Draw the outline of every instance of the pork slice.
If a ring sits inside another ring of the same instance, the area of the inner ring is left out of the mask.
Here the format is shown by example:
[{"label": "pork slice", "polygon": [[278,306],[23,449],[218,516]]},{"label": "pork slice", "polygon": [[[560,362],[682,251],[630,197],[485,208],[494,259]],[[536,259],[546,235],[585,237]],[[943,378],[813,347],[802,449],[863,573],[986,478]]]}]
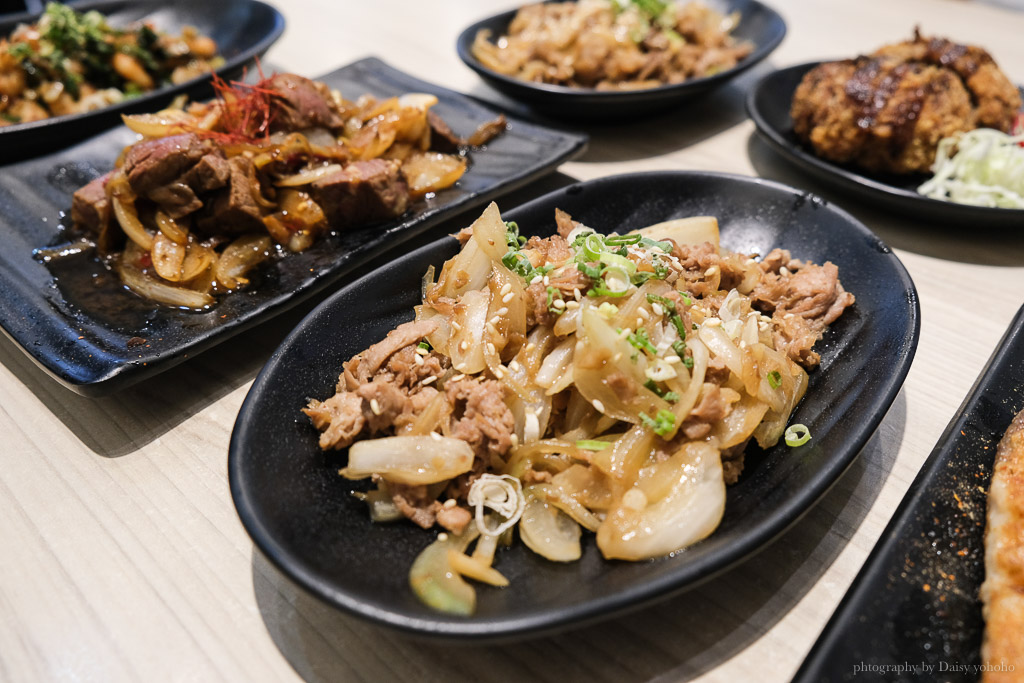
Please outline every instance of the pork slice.
[{"label": "pork slice", "polygon": [[111,171],[94,179],[74,193],[72,199],[71,217],[75,225],[96,235],[97,248],[101,254],[108,253],[118,247],[123,238],[123,234],[119,229],[115,229],[110,202],[106,192],[106,186],[115,171]]},{"label": "pork slice", "polygon": [[322,450],[341,449],[350,445],[365,426],[362,398],[353,393],[341,392],[324,401],[311,400],[303,411],[311,420],[315,428],[322,432],[319,441]]},{"label": "pork slice", "polygon": [[579,290],[583,296],[591,288],[592,280],[575,267],[571,265],[547,276],[549,281],[547,285],[541,282],[529,285],[525,290],[525,299],[527,314],[527,324],[528,328],[538,324],[553,325],[559,315],[548,310],[547,297],[547,286],[557,289],[564,301],[575,301],[575,290]]},{"label": "pork slice", "polygon": [[331,226],[338,229],[361,226],[368,223],[397,217],[406,211],[409,201],[408,187],[400,172],[400,162],[395,160],[375,159],[353,162],[337,172],[316,181],[311,185],[311,193],[314,199],[322,208]]},{"label": "pork slice", "polygon": [[512,413],[504,401],[505,389],[502,384],[494,380],[465,379],[446,386],[447,397],[459,417],[453,426],[451,435],[469,443],[478,457],[488,461],[490,455],[504,457],[511,447],[511,436],[514,430],[515,421]]},{"label": "pork slice", "polygon": [[[422,320],[403,323],[389,333],[385,339],[373,345],[358,356],[358,364],[353,366],[354,358],[345,365],[346,373],[350,373],[360,386],[369,380],[384,364],[391,356],[401,349],[413,344],[417,344],[425,337],[433,333],[438,327],[437,321],[429,320]],[[356,388],[347,385],[349,389]]]},{"label": "pork slice", "polygon": [[130,147],[125,156],[123,167],[130,186],[137,195],[145,195],[159,186],[172,182],[189,169],[206,153],[206,149],[197,136],[192,132],[139,142]]},{"label": "pork slice", "polygon": [[389,381],[379,381],[375,380],[361,385],[354,393],[367,402],[363,408],[366,421],[371,433],[383,432],[394,424],[397,418],[404,412],[412,412],[408,394]]},{"label": "pork slice", "polygon": [[457,535],[461,534],[473,519],[473,515],[468,509],[459,506],[447,507],[441,507],[436,514],[436,520],[439,525]]},{"label": "pork slice", "polygon": [[275,93],[272,102],[270,132],[286,131],[290,132],[319,127],[332,130],[342,128],[344,123],[337,111],[329,90],[325,85],[292,73],[274,74],[267,84],[267,88]]},{"label": "pork slice", "polygon": [[389,482],[388,486],[392,496],[392,500],[396,507],[409,519],[424,529],[430,529],[436,521],[438,512],[442,509],[442,505],[435,499],[430,497],[427,485],[406,485]]},{"label": "pork slice", "polygon": [[680,429],[688,439],[694,440],[703,438],[710,433],[712,424],[725,418],[731,410],[730,406],[725,400],[718,385],[711,383],[704,383],[699,403],[692,409],[684,422],[680,425]]},{"label": "pork slice", "polygon": [[[449,364],[447,357],[432,352],[424,356],[417,355],[415,346],[409,345],[392,355],[386,365],[386,369],[393,377],[396,384],[403,387],[410,388],[428,377],[440,377]],[[416,358],[420,358],[420,362],[416,362]]]}]

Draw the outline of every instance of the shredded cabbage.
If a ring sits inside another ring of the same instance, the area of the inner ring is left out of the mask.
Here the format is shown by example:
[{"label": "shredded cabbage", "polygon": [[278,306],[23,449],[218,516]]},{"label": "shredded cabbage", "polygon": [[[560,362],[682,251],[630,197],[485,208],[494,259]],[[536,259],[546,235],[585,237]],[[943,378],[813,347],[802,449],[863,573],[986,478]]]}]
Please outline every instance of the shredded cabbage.
[{"label": "shredded cabbage", "polygon": [[931,198],[978,206],[1006,208],[1024,208],[1024,148],[1018,144],[1024,142],[1024,134],[1009,135],[993,129],[984,128],[941,139],[932,169],[934,176],[918,188],[918,192]]}]

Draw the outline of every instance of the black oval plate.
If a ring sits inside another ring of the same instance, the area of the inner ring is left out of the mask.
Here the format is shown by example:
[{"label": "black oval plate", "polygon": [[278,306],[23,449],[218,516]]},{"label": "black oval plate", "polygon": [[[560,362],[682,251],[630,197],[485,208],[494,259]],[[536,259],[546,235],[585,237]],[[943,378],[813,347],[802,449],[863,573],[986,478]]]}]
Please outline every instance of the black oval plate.
[{"label": "black oval plate", "polygon": [[811,62],[778,70],[762,78],[747,95],[747,110],[763,139],[781,155],[818,179],[854,196],[919,220],[968,225],[972,227],[1019,228],[1024,224],[1024,210],[972,206],[934,199],[920,194],[915,189],[930,176],[922,174],[903,176],[888,174],[874,174],[851,167],[839,165],[819,157],[799,140],[793,130],[790,108],[794,92],[805,74],[822,62]]},{"label": "black oval plate", "polygon": [[732,68],[712,76],[649,89],[621,91],[604,91],[522,81],[496,72],[486,67],[472,55],[471,46],[479,29],[490,29],[495,37],[504,35],[517,10],[508,11],[477,22],[463,31],[457,39],[456,49],[463,62],[499,91],[548,115],[559,118],[589,120],[627,118],[668,108],[685,102],[729,81],[767,57],[782,41],[786,33],[786,24],[777,12],[756,0],[725,0],[710,4],[724,13],[739,11],[742,19],[733,34],[737,39],[753,41],[755,50]]},{"label": "black oval plate", "polygon": [[577,625],[641,606],[690,587],[739,562],[775,538],[807,512],[849,466],[878,425],[900,389],[915,352],[919,331],[919,309],[915,287],[898,258],[866,228],[840,209],[781,184],[745,177],[699,172],[660,172],[609,177],[558,190],[504,214],[526,234],[552,235],[556,206],[601,232],[637,227],[676,217],[710,214],[720,218],[723,245],[736,251],[766,253],[778,245],[800,258],[837,263],[844,285],[858,300],[829,331],[820,346],[822,366],[811,374],[810,387],[792,420],[808,424],[814,439],[799,449],[776,447],[762,454],[748,454],[746,472],[729,490],[723,522],[710,538],[669,558],[634,563],[602,560],[591,534],[585,534],[583,558],[574,564],[545,562],[519,544],[500,553],[495,566],[512,581],[507,589],[478,588],[478,611],[471,619],[439,614],[419,603],[406,582],[412,561],[434,536],[410,524],[376,525],[369,521],[365,505],[348,494],[356,486],[338,475],[344,454],[322,454],[317,445],[317,432],[299,411],[310,397],[331,396],[343,362],[412,317],[424,271],[457,253],[457,241],[449,237],[426,246],[345,287],[310,313],[268,361],[245,400],[232,434],[228,465],[231,490],[238,513],[257,546],[283,571],[326,602],[388,626],[435,636],[481,639],[508,638]]},{"label": "black oval plate", "polygon": [[[255,272],[254,287],[219,299],[209,311],[198,313],[156,305],[128,292],[92,257],[73,257],[49,268],[33,258],[33,250],[56,240],[58,226],[70,208],[72,193],[91,179],[109,170],[123,147],[138,138],[125,127],[112,130],[60,153],[0,167],[0,314],[0,326],[49,374],[79,394],[98,395],[118,389],[157,373],[283,311],[324,288],[369,259],[442,221],[445,217],[512,190],[553,170],[559,164],[585,150],[586,135],[556,131],[510,117],[510,128],[472,156],[468,170],[455,186],[414,204],[406,214],[394,220],[329,236],[304,252],[273,261]],[[353,98],[368,92],[384,98],[408,92],[431,92],[439,97],[436,109],[457,133],[466,135],[498,112],[460,94],[408,76],[377,59],[367,58],[319,78]]]},{"label": "black oval plate", "polygon": [[[984,540],[987,500],[996,447],[1014,416],[1024,408],[1024,307],[1017,314],[978,380],[930,454],[876,545],[794,679],[800,683],[849,680],[858,664],[867,676],[887,669],[894,681],[947,680],[978,680],[978,670],[952,668],[981,666],[980,650],[984,626],[979,591],[984,578]],[[1005,662],[1019,671],[1024,662]],[[897,665],[916,667],[899,673]]]},{"label": "black oval plate", "polygon": [[[283,33],[285,23],[282,15],[271,6],[257,0],[224,0],[216,2],[205,0],[181,0],[172,3],[153,0],[103,0],[74,4],[77,11],[97,10],[108,17],[112,25],[121,26],[144,19],[151,21],[161,31],[178,34],[185,25],[195,26],[201,33],[214,39],[225,62],[216,72],[226,77],[239,74],[244,65],[265,52]],[[213,93],[209,87],[210,75],[203,75],[178,85],[167,86],[95,111],[0,127],[0,162],[38,154],[80,140],[119,123],[121,114],[158,110],[181,93],[197,96]],[[5,17],[0,23],[0,36],[8,36],[19,23],[29,23],[38,20],[38,14],[26,13]]]}]

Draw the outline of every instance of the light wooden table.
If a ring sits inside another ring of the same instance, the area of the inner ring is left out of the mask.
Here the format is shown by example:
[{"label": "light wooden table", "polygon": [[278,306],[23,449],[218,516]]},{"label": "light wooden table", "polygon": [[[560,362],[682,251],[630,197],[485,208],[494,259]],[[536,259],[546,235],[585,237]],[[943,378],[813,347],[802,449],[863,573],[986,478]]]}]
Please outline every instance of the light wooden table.
[{"label": "light wooden table", "polygon": [[[463,681],[546,680],[633,681],[685,679],[783,681],[791,677],[846,590],[937,438],[960,404],[1024,297],[1024,229],[1020,235],[949,229],[891,217],[800,176],[758,140],[742,106],[745,89],[768,70],[813,59],[849,55],[909,36],[917,22],[927,32],[985,45],[1016,82],[1024,82],[1024,15],[1006,8],[956,0],[772,0],[788,22],[789,35],[766,63],[682,114],[593,129],[590,151],[556,175],[502,202],[505,207],[573,180],[649,169],[704,169],[765,176],[812,190],[853,212],[895,249],[917,283],[922,307],[922,339],[905,387],[861,457],[819,506],[758,558],[687,594],[626,617],[549,639],[503,647],[450,647],[413,640],[348,617],[307,596],[255,551],[232,507],[226,475],[226,451],[232,423],[253,378],[276,345],[315,301],[123,394],[94,401],[74,395],[47,378],[11,343],[0,337],[0,680],[172,680]],[[282,1],[289,29],[265,60],[276,67],[314,76],[366,55],[376,55],[420,78],[483,96],[493,94],[457,59],[453,47],[458,31],[473,20],[511,5],[507,2]]]}]

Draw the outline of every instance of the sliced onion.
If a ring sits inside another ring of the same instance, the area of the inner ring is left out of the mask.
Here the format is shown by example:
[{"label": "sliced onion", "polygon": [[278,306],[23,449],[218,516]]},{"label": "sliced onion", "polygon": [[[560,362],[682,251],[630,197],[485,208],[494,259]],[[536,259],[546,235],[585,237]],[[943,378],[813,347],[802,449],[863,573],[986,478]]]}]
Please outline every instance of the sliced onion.
[{"label": "sliced onion", "polygon": [[471,470],[474,453],[466,441],[445,437],[409,436],[394,436],[358,441],[350,447],[348,455],[348,466],[340,471],[344,476],[351,479],[361,479],[377,474],[389,481],[404,484],[430,484],[446,481]]},{"label": "sliced onion", "polygon": [[452,323],[458,323],[459,329],[452,336],[449,342],[448,351],[454,368],[460,372],[470,374],[481,372],[486,366],[484,355],[485,347],[483,339],[487,317],[489,297],[485,291],[473,290],[464,293],[455,307],[455,315]]},{"label": "sliced onion", "polygon": [[154,238],[151,254],[154,269],[159,276],[171,282],[176,282],[180,280],[182,275],[182,267],[186,253],[186,246],[173,241],[161,232]]},{"label": "sliced onion", "polygon": [[436,152],[414,152],[405,159],[402,165],[402,172],[408,184],[411,195],[415,197],[419,197],[431,192],[436,192],[453,186],[465,172],[467,165],[465,158]]},{"label": "sliced onion", "polygon": [[164,137],[182,133],[187,131],[186,124],[194,123],[194,117],[181,110],[169,109],[153,114],[122,115],[122,120],[129,129],[148,138]]},{"label": "sliced onion", "polygon": [[537,498],[531,498],[526,506],[519,524],[520,536],[527,547],[534,552],[549,560],[559,562],[569,562],[577,560],[581,557],[580,526],[563,512]]},{"label": "sliced onion", "polygon": [[214,266],[214,274],[216,279],[221,286],[230,290],[235,289],[248,283],[248,279],[244,277],[246,273],[269,256],[271,241],[269,237],[262,235],[243,235],[237,239],[223,251]]},{"label": "sliced onion", "polygon": [[474,526],[470,526],[462,535],[448,535],[445,540],[438,540],[432,543],[418,555],[410,570],[409,577],[410,585],[417,597],[427,606],[442,612],[467,616],[474,612],[476,603],[475,590],[459,574],[451,565],[449,552],[463,553],[468,546],[480,533]]},{"label": "sliced onion", "polygon": [[169,239],[178,244],[183,245],[187,243],[189,234],[188,228],[181,225],[162,210],[157,210],[155,214],[155,220],[161,232]]},{"label": "sliced onion", "polygon": [[193,309],[201,309],[213,303],[214,299],[209,294],[163,283],[145,274],[137,265],[137,261],[141,254],[137,247],[127,248],[117,263],[116,268],[124,284],[130,289],[145,298],[169,305]]},{"label": "sliced onion", "polygon": [[658,240],[670,239],[679,245],[695,245],[709,242],[719,249],[719,230],[717,218],[708,216],[693,217],[677,219],[663,222],[639,230],[640,234],[651,239]]},{"label": "sliced onion", "polygon": [[273,184],[283,187],[295,187],[310,184],[320,179],[343,170],[343,167],[339,164],[329,164],[325,165],[304,168],[296,174],[279,179]]},{"label": "sliced onion", "polygon": [[123,175],[118,175],[108,183],[113,186],[109,188],[111,203],[113,207],[115,216],[122,229],[131,240],[145,251],[151,251],[153,244],[153,236],[143,225],[140,220],[134,203],[135,197]]}]

